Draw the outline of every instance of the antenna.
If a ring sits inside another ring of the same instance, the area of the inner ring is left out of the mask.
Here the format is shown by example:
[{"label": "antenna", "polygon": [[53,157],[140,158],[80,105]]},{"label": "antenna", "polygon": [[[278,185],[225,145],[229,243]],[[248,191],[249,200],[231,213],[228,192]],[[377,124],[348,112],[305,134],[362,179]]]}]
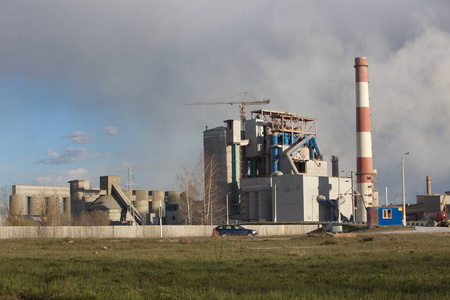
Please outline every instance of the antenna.
[{"label": "antenna", "polygon": [[131,168],[128,168],[128,180],[126,186],[131,193],[131,190],[134,185],[135,185],[132,181],[134,177],[134,175]]}]

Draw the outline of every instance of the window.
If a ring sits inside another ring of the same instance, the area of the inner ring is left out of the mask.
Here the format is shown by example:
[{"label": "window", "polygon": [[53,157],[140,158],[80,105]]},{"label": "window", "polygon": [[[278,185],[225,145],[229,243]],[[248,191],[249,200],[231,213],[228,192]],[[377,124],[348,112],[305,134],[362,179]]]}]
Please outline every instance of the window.
[{"label": "window", "polygon": [[383,212],[383,219],[392,219],[392,209],[384,209]]}]

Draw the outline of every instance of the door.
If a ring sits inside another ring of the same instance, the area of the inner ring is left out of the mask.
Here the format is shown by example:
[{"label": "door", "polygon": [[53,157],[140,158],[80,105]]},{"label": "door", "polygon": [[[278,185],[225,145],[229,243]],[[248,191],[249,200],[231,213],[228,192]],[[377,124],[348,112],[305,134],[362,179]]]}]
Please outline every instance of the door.
[{"label": "door", "polygon": [[370,210],[370,223],[371,227],[373,224],[374,226],[379,225],[379,209],[377,208],[373,208],[371,209]]}]

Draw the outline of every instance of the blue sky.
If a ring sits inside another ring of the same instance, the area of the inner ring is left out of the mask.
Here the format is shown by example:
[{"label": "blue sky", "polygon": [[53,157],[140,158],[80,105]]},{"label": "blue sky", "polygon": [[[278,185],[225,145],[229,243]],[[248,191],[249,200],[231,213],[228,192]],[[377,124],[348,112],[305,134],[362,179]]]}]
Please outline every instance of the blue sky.
[{"label": "blue sky", "polygon": [[263,108],[293,112],[318,119],[318,141],[327,161],[333,155],[339,155],[343,171],[355,170],[355,126],[354,57],[368,56],[373,133],[374,165],[378,172],[378,189],[384,202],[384,188],[388,187],[389,199],[401,198],[400,159],[406,151],[407,200],[414,203],[416,194],[425,192],[425,176],[432,176],[433,192],[442,193],[450,189],[450,162],[444,151],[449,147],[450,131],[448,124],[450,85],[450,4],[446,1],[399,0],[395,1],[97,1],[3,1],[0,6],[0,101],[2,109],[0,138],[4,142],[0,152],[0,187],[21,184],[64,185],[72,179],[89,179],[97,187],[100,175],[120,175],[125,185],[129,166],[133,169],[135,184],[144,189],[178,189],[176,175],[181,166],[192,166],[202,150],[202,133],[205,127],[221,126],[223,120],[239,117],[238,106],[185,106],[186,103],[210,100],[247,91],[257,99],[268,98],[273,102]]}]

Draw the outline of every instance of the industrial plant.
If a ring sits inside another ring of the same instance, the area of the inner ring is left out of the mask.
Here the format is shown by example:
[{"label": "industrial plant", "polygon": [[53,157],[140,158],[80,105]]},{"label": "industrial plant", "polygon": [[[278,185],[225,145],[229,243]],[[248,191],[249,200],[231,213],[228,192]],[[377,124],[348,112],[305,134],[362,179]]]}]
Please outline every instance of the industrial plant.
[{"label": "industrial plant", "polygon": [[177,191],[170,191],[135,189],[121,189],[121,176],[101,176],[100,181],[100,188],[93,188],[89,180],[73,180],[69,182],[70,187],[36,186],[13,185],[13,193],[10,198],[10,208],[12,216],[26,216],[32,218],[39,219],[44,215],[56,212],[67,217],[78,218],[82,213],[96,210],[103,211],[107,214],[111,225],[135,224],[139,225],[154,224],[165,224],[169,225],[184,224],[178,213],[180,207],[181,193]]},{"label": "industrial plant", "polygon": [[[269,104],[270,100],[255,102],[245,102],[245,98],[240,102],[241,120],[225,120],[223,125],[203,131],[203,143],[204,157],[213,160],[219,171],[215,179],[219,192],[216,201],[226,209],[226,214],[214,218],[218,222],[325,222],[329,221],[368,222],[368,211],[371,217],[370,223],[380,225],[399,225],[391,220],[394,216],[405,217],[404,207],[378,210],[378,192],[375,186],[377,171],[373,168],[368,71],[367,58],[358,56],[355,60],[356,124],[356,171],[344,174],[339,170],[339,158],[329,153],[332,172],[328,174],[328,162],[321,150],[317,132],[317,119],[310,117],[299,116],[295,113],[260,109],[251,111],[251,116],[247,120],[245,105]],[[186,218],[180,214],[184,195],[177,191],[152,191],[128,188],[122,189],[119,176],[101,176],[99,188],[93,188],[88,180],[75,179],[69,182],[70,187],[36,187],[14,185],[11,197],[10,208],[13,215],[37,216],[43,212],[42,207],[57,207],[61,214],[76,217],[86,211],[99,210],[106,211],[112,224],[186,224]],[[448,207],[445,195],[432,195],[430,184],[426,195],[418,196],[418,204],[410,207],[408,217],[412,220],[417,220],[439,211],[447,211]],[[238,102],[226,102],[217,104],[235,104]],[[198,106],[203,103],[191,103]]]},{"label": "industrial plant", "polygon": [[332,221],[349,220],[361,222],[367,222],[367,208],[378,204],[378,194],[374,186],[376,172],[373,168],[368,81],[368,66],[366,58],[359,57],[355,59],[356,81],[356,109],[357,165],[356,178],[357,186],[353,187],[353,174],[341,176],[339,171],[338,158],[333,155],[332,164],[332,176],[327,175],[327,162],[323,157],[317,138],[317,119],[298,116],[294,113],[269,110],[256,110],[251,112],[251,118],[245,121],[245,114],[241,121],[227,119],[224,126],[206,130],[204,134],[204,156],[214,157],[223,170],[221,182],[225,198],[229,199],[229,210],[233,219],[244,221],[274,222],[313,221]]}]

